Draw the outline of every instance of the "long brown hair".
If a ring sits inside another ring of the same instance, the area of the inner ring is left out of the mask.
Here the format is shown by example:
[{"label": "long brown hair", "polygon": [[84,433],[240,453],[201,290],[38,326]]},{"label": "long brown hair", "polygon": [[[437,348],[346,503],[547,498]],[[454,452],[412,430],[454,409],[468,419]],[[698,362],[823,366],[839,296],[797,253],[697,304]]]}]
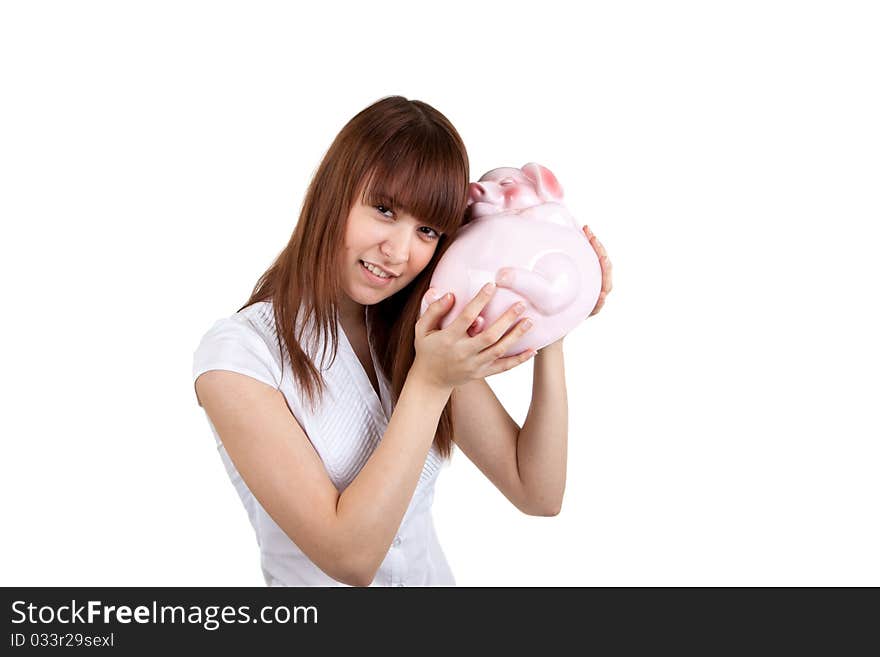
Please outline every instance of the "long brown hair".
[{"label": "long brown hair", "polygon": [[[395,406],[415,357],[414,328],[436,264],[465,220],[470,165],[462,139],[446,117],[426,103],[395,95],[381,99],[355,115],[341,130],[322,159],[307,190],[297,224],[288,243],[259,280],[243,309],[260,301],[272,300],[283,374],[285,349],[288,355],[294,376],[313,408],[326,389],[323,377],[300,345],[305,324],[296,335],[298,313],[313,320],[315,332],[324,338],[325,355],[329,333],[334,360],[338,349],[338,300],[342,293],[340,256],[348,215],[360,190],[363,202],[381,199],[442,232],[434,256],[422,272],[405,288],[366,309],[370,342],[374,345],[382,371],[390,382]],[[435,443],[443,458],[450,457],[453,432],[451,395],[435,432]]]}]

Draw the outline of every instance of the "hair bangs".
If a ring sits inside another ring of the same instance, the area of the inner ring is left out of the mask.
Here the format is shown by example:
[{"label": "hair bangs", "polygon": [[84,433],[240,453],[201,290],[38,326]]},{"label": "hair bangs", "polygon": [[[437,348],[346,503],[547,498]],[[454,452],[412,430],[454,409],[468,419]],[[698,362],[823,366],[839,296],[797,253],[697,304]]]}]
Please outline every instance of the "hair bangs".
[{"label": "hair bangs", "polygon": [[463,222],[467,201],[468,172],[466,164],[460,161],[459,154],[450,150],[437,148],[440,144],[420,143],[418,147],[384,148],[367,176],[362,197],[363,201],[370,205],[383,204],[396,211],[407,213],[443,234],[449,235],[454,234]]}]

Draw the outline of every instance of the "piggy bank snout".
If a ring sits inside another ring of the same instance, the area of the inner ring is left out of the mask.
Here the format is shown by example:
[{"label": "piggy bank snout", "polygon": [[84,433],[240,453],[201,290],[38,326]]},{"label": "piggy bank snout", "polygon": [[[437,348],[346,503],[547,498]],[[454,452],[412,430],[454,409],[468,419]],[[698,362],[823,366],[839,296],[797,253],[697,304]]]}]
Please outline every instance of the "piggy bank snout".
[{"label": "piggy bank snout", "polygon": [[469,185],[468,192],[468,201],[472,203],[482,201],[485,195],[485,187],[477,183],[473,183]]}]

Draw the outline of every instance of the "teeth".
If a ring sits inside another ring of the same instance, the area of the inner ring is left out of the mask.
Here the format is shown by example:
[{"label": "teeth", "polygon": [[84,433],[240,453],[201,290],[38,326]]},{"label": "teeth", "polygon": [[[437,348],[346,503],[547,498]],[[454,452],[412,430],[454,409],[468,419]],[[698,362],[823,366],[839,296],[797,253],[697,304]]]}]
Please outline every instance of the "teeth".
[{"label": "teeth", "polygon": [[380,269],[364,261],[361,261],[367,269],[376,275],[383,278],[387,278],[390,276],[385,273]]}]

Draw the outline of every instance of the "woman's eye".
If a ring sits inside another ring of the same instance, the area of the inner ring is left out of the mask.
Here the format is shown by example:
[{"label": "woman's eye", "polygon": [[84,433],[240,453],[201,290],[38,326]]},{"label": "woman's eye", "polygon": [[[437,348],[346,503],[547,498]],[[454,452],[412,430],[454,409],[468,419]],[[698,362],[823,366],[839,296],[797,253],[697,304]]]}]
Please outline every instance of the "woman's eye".
[{"label": "woman's eye", "polygon": [[[390,208],[381,204],[377,204],[375,207],[380,213],[386,216],[386,218],[392,219],[394,218],[390,216],[384,214],[387,212],[393,214],[393,210]],[[422,233],[429,236],[433,240],[439,239],[440,235],[436,230],[428,226],[424,226],[420,228],[426,228],[431,233]]]}]

